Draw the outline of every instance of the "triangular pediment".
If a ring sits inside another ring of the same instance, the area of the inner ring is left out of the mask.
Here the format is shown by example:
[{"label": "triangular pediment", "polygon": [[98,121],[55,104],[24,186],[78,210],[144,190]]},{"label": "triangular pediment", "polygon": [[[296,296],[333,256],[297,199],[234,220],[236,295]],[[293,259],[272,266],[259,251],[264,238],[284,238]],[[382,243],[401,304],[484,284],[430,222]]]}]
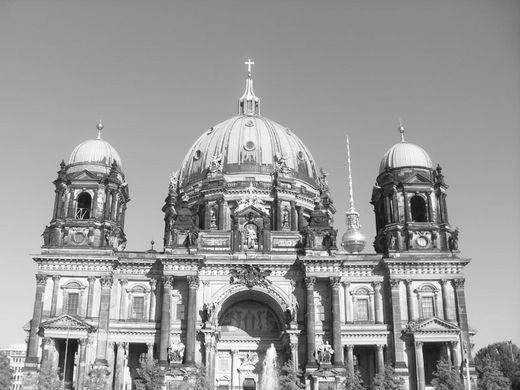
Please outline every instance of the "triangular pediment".
[{"label": "triangular pediment", "polygon": [[82,171],[70,174],[69,177],[70,180],[99,180],[98,176],[95,174],[87,170]]},{"label": "triangular pediment", "polygon": [[431,184],[431,180],[425,177],[418,173],[414,173],[414,174],[409,176],[405,178],[405,179],[401,181],[406,184],[427,184],[425,183]]},{"label": "triangular pediment", "polygon": [[269,216],[268,214],[259,208],[254,205],[249,205],[240,210],[235,212],[234,215],[238,217],[246,217],[251,215],[254,217],[260,217]]},{"label": "triangular pediment", "polygon": [[409,324],[407,330],[412,333],[427,333],[450,332],[460,332],[460,328],[454,324],[446,321],[437,317],[433,317],[426,320],[417,323]]},{"label": "triangular pediment", "polygon": [[57,317],[49,319],[41,323],[40,327],[44,329],[60,329],[71,330],[92,332],[95,328],[89,324],[82,320],[72,316],[68,314],[63,314]]}]

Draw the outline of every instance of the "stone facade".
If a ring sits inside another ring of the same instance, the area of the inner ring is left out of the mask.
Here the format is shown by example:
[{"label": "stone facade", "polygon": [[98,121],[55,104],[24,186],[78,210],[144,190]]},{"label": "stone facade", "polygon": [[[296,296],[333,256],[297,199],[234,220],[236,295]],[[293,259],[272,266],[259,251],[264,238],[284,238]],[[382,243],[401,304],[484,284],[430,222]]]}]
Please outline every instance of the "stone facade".
[{"label": "stone facade", "polygon": [[[217,389],[248,389],[260,382],[265,351],[273,343],[281,363],[290,360],[296,369],[302,370],[307,388],[315,390],[330,386],[337,388],[348,371],[358,370],[370,389],[375,373],[384,371],[384,364],[392,364],[409,389],[423,390],[430,384],[435,361],[446,356],[465,374],[472,374],[471,334],[466,312],[463,268],[470,262],[458,252],[458,231],[449,225],[446,198],[447,187],[439,166],[387,165],[378,176],[372,197],[377,221],[375,253],[352,253],[336,243],[337,232],[331,221],[335,211],[324,172],[317,170],[311,155],[295,135],[259,114],[259,100],[252,92],[252,79],[249,73],[246,93],[239,103],[239,116],[209,130],[207,138],[225,136],[229,145],[220,151],[200,140],[186,157],[181,172],[173,175],[163,209],[165,214],[164,251],[125,252],[124,215],[130,197],[119,160],[94,159],[61,165],[56,183],[56,199],[52,220],[45,230],[42,253],[34,258],[38,266],[33,317],[30,323],[25,388],[31,388],[34,372],[47,363],[63,371],[68,388],[83,389],[92,369],[101,369],[114,390],[130,389],[138,375],[136,370],[145,359],[155,359],[165,370],[169,389],[196,365],[205,365],[208,382]],[[254,154],[263,127],[270,130],[272,156]],[[302,150],[284,150],[282,145],[292,145]],[[233,146],[243,153],[231,156]]]}]

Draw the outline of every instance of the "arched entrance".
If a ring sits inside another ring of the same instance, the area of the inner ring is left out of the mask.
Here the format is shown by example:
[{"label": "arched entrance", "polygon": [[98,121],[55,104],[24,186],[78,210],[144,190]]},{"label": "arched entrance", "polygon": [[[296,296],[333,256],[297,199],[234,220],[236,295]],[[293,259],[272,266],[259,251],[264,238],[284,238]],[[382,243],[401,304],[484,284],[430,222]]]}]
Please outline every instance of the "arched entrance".
[{"label": "arched entrance", "polygon": [[216,354],[215,371],[216,389],[256,389],[261,380],[263,369],[263,363],[267,349],[273,344],[277,351],[279,365],[287,359],[284,353],[287,349],[288,340],[286,335],[282,309],[279,303],[272,297],[266,293],[258,290],[249,289],[240,291],[227,298],[221,306],[218,317],[218,322],[220,333]]}]

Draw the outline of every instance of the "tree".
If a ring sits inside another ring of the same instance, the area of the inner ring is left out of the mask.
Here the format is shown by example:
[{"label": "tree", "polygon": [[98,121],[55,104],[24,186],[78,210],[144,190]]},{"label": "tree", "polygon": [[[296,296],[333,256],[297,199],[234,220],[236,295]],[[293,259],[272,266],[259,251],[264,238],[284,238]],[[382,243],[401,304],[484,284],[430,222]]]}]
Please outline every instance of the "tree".
[{"label": "tree", "polygon": [[404,389],[404,379],[395,373],[394,368],[390,365],[386,363],[383,373],[378,373],[374,378],[374,390],[397,390]]},{"label": "tree", "polygon": [[109,388],[108,377],[108,373],[106,369],[100,368],[94,368],[90,373],[85,386],[87,388],[90,390],[106,390]]},{"label": "tree", "polygon": [[361,376],[361,374],[357,370],[353,372],[347,369],[347,373],[345,381],[343,383],[343,390],[365,390],[365,388],[362,383],[363,383]]},{"label": "tree", "polygon": [[503,374],[506,377],[511,381],[513,390],[520,390],[520,349],[514,344],[510,342],[497,342],[489,345],[479,350],[475,356],[475,363],[477,371],[483,367],[486,356],[487,356],[497,363],[499,369]]},{"label": "tree", "polygon": [[9,358],[6,354],[2,353],[0,353],[0,389],[9,389],[11,385],[12,379],[12,370],[9,363]]},{"label": "tree", "polygon": [[139,377],[136,381],[136,386],[137,390],[162,390],[164,383],[165,373],[164,375],[164,370],[159,367],[157,360],[146,359],[146,361],[141,364],[141,368],[138,368],[137,371]]},{"label": "tree", "polygon": [[483,359],[479,361],[479,365],[477,366],[478,378],[478,390],[505,390],[511,388],[511,381],[506,377],[502,373],[499,368],[498,362],[494,361],[489,355],[485,355]]},{"label": "tree", "polygon": [[199,366],[197,365],[187,371],[183,382],[179,384],[175,387],[175,390],[210,390],[211,388],[206,378],[206,371],[204,366]]},{"label": "tree", "polygon": [[305,387],[301,381],[301,377],[302,373],[298,370],[294,370],[292,361],[287,361],[281,366],[279,376],[280,390],[295,390],[304,389]]},{"label": "tree", "polygon": [[433,374],[434,378],[432,381],[434,388],[440,390],[464,390],[464,385],[461,380],[461,377],[459,372],[456,368],[452,367],[450,362],[446,359],[442,359],[437,362],[436,370]]},{"label": "tree", "polygon": [[62,387],[62,383],[59,375],[57,369],[53,368],[51,364],[44,364],[41,368],[38,377],[38,390],[61,390]]}]

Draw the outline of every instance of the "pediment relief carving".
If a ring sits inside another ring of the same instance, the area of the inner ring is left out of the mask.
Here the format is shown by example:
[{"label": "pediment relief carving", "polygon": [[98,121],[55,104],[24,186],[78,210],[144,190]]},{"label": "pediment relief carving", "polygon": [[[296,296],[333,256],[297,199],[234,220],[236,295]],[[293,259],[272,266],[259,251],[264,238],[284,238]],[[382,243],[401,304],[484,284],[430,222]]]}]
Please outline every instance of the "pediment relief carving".
[{"label": "pediment relief carving", "polygon": [[407,324],[405,332],[410,333],[425,333],[448,332],[460,332],[460,328],[454,324],[443,320],[437,317],[434,317],[429,319],[419,322],[412,321]]},{"label": "pediment relief carving", "polygon": [[77,330],[91,332],[95,331],[95,328],[89,324],[79,319],[74,317],[67,314],[63,314],[55,318],[50,319],[42,323],[41,323],[40,327],[44,329],[54,329],[73,330]]}]

